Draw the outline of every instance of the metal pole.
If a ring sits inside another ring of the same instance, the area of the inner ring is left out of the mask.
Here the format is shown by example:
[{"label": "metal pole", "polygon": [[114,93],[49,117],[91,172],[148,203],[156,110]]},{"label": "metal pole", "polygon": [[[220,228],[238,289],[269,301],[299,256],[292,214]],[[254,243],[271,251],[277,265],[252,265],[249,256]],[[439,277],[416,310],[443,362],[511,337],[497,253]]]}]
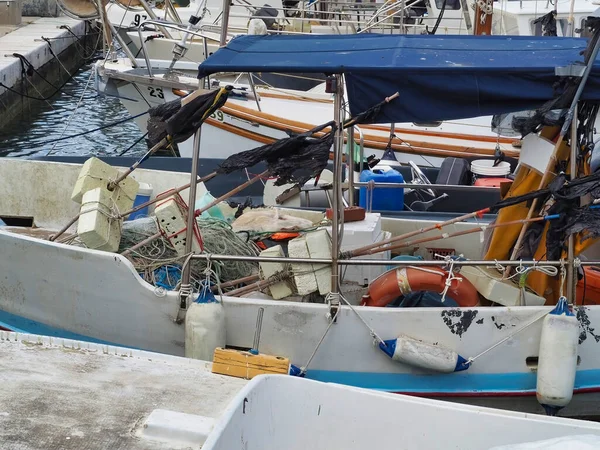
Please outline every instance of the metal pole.
[{"label": "metal pole", "polygon": [[[406,32],[404,25],[404,20],[406,4],[406,0],[402,0],[401,3],[400,23],[400,34],[405,34]],[[392,20],[392,31],[393,29],[393,18]],[[393,35],[393,30],[392,33]]]},{"label": "metal pole", "polygon": [[[302,258],[280,257],[269,257],[215,254],[194,254],[191,259],[209,260],[214,261],[220,260],[223,261],[235,261],[275,263],[321,264],[331,264],[334,259],[322,258]],[[425,260],[421,261],[407,260],[352,259],[342,259],[337,262],[341,265],[358,266],[362,265],[369,266],[413,266],[417,267],[422,266],[444,266],[447,262],[439,260]],[[547,266],[560,267],[564,265],[566,261],[501,260],[503,261],[479,260],[457,260],[453,261],[453,266],[467,266],[496,267],[497,264],[514,267],[519,266]],[[579,261],[580,266],[600,266],[600,261],[596,260],[594,261]]]},{"label": "metal pole", "polygon": [[[193,181],[197,179],[198,171],[201,137],[201,125],[194,135],[194,140],[192,160],[191,175],[188,202],[188,213],[186,230],[185,253],[188,254],[192,253],[192,247],[194,232],[196,194],[196,185]],[[183,319],[182,314],[187,308],[188,296],[192,290],[189,289],[191,274],[191,260],[184,266],[181,279],[181,287],[185,289],[180,290],[180,309],[178,314],[177,321],[179,322]]]},{"label": "metal pole", "polygon": [[108,26],[112,32],[114,37],[117,41],[128,58],[132,62],[132,67],[136,68],[137,66],[135,57],[129,48],[119,34],[112,23],[107,19]]},{"label": "metal pole", "polygon": [[354,125],[348,129],[347,142],[347,147],[348,175],[348,202],[350,206],[355,206],[354,177],[355,172],[354,145]]},{"label": "metal pole", "polygon": [[[573,234],[571,234],[568,239],[568,249],[567,284],[567,297],[574,305],[576,302],[576,270],[574,262],[574,253],[575,239]],[[570,171],[571,180],[577,179],[577,155],[578,151],[577,128],[578,106],[575,105],[573,119],[571,125],[571,136]]]},{"label": "metal pole", "polygon": [[332,283],[331,315],[335,318],[339,304],[339,291],[340,275],[338,262],[340,254],[340,226],[343,226],[343,212],[340,216],[340,210],[342,206],[341,195],[341,185],[342,159],[340,142],[343,137],[343,131],[341,128],[341,120],[342,98],[343,93],[342,78],[340,75],[335,75],[334,114],[334,120],[337,127],[333,147],[334,157],[332,209],[332,273],[331,277]]},{"label": "metal pole", "polygon": [[[151,19],[155,21],[159,21],[159,19],[146,1],[147,0],[139,0],[139,1],[143,8]],[[171,34],[168,30],[163,27],[159,25],[157,25],[158,30],[163,34],[165,35],[165,38],[169,39],[173,39],[172,35]]]},{"label": "metal pole", "polygon": [[230,4],[231,0],[223,0],[222,15],[222,24],[220,36],[220,47],[226,46],[227,40],[227,36],[228,26],[230,11]]}]

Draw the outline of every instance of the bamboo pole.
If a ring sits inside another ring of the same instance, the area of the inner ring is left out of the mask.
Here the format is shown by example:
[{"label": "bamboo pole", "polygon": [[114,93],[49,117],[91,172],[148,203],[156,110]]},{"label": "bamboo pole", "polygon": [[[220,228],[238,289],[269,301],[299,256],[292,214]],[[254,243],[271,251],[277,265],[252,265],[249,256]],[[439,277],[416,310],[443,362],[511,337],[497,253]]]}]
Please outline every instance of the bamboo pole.
[{"label": "bamboo pole", "polygon": [[54,234],[49,237],[49,241],[54,241],[60,236],[66,232],[79,218],[81,214],[78,214],[73,218],[60,230],[55,234]]},{"label": "bamboo pole", "polygon": [[369,245],[352,250],[346,255],[350,258],[371,254],[378,252],[369,252],[374,249],[404,240],[420,234],[426,233],[450,225],[475,217],[480,217],[489,212],[491,208],[486,208],[481,210],[463,215],[437,224],[428,227],[424,227],[414,231]]},{"label": "bamboo pole", "polygon": [[[213,293],[219,291],[217,290],[234,286],[238,284],[247,283],[253,283],[259,280],[259,274],[255,274],[245,277],[244,277],[215,285],[210,288]],[[230,291],[233,292],[235,291]]]},{"label": "bamboo pole", "polygon": [[217,198],[212,202],[200,209],[195,211],[196,216],[198,216],[209,209],[221,202],[227,199],[240,192],[251,185],[268,175],[270,171],[266,170],[265,171],[242,184],[228,192]]},{"label": "bamboo pole", "polygon": [[551,220],[558,217],[558,215],[553,215],[551,216],[544,216],[527,219],[520,219],[512,221],[485,226],[480,226],[448,234],[419,239],[412,241],[405,242],[390,246],[373,249],[367,254],[372,254],[390,250],[395,250],[433,241],[470,234],[472,233],[484,231],[487,229],[491,229],[518,224],[531,223],[546,220]]},{"label": "bamboo pole", "polygon": [[168,143],[167,137],[163,139],[151,148],[141,159],[137,161],[131,166],[122,174],[114,181],[111,181],[108,185],[108,190],[112,191],[116,188],[118,184],[131,174],[136,168],[150,157],[154,153]]}]

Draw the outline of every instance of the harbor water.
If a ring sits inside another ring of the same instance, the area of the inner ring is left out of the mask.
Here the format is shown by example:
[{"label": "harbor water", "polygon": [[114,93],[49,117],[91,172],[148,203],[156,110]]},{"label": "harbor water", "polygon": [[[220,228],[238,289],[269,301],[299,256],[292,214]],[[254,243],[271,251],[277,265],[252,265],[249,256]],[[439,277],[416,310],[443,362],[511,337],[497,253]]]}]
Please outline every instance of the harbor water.
[{"label": "harbor water", "polygon": [[[0,130],[0,156],[21,157],[29,158],[38,156],[53,155],[119,155],[143,135],[133,120],[77,137],[69,138],[69,136],[96,129],[130,117],[126,109],[120,104],[119,99],[100,95],[95,91],[93,63],[88,63],[79,70],[60,92],[47,101],[39,101],[32,107],[25,110],[22,118]],[[140,155],[148,148],[143,140],[126,152],[128,156]],[[37,95],[32,87],[26,94],[32,96]]]}]

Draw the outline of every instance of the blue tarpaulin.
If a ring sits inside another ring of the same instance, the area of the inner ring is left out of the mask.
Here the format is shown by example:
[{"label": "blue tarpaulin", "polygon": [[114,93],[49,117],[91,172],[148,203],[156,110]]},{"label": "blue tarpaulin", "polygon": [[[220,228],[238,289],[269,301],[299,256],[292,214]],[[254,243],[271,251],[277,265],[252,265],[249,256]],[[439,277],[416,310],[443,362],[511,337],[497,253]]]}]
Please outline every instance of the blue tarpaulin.
[{"label": "blue tarpaulin", "polygon": [[[240,36],[212,55],[199,66],[199,77],[219,72],[268,72],[345,74],[351,114],[355,115],[366,110],[397,91],[401,97],[384,107],[373,122],[379,123],[402,122],[424,122],[472,117],[535,109],[560,94],[555,84],[560,79],[555,73],[555,68],[583,63],[582,51],[587,47],[588,39],[576,38],[509,36],[445,36],[425,35],[421,36],[362,34],[350,35]],[[600,101],[600,65],[597,61],[586,85],[582,99]]]}]

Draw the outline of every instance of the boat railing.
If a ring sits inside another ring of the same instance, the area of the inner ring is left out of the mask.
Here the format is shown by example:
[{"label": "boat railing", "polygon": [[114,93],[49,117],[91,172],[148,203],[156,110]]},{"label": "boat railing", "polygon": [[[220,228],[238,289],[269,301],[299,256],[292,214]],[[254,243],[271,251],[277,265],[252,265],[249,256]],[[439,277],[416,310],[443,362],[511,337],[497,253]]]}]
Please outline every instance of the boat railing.
[{"label": "boat railing", "polygon": [[[327,18],[321,18],[317,20],[318,24],[314,24],[315,19],[311,17],[292,17],[280,18],[280,27],[276,29],[270,29],[268,34],[309,34],[317,26],[329,26],[335,34],[348,34],[372,32],[383,32],[388,31],[405,34],[420,34],[427,30],[428,24],[422,23],[401,23],[402,11],[395,11],[385,17],[365,25],[363,21],[352,18],[350,11],[326,12],[333,17]],[[445,18],[443,26],[438,27],[438,33],[449,34],[457,34],[466,30],[462,18]],[[273,19],[268,16],[252,16],[256,19]],[[231,18],[247,18],[247,16],[232,14]],[[247,28],[237,27],[238,32],[247,32]],[[282,26],[281,22],[288,22]]]},{"label": "boat railing", "polygon": [[[203,42],[205,58],[208,54],[208,48],[207,39],[213,39],[213,37],[204,34],[205,29],[204,25],[199,26],[196,30],[184,28],[181,24],[152,20],[144,20],[138,27],[138,34],[140,41],[141,48],[147,68],[149,77],[153,77],[151,62],[147,52],[145,39],[143,38],[142,31],[145,25],[150,25],[159,26],[175,30],[201,38]],[[131,61],[136,64],[135,60]]]},{"label": "boat railing", "polygon": [[[278,263],[311,264],[333,264],[332,258],[307,258],[285,257],[248,256],[236,255],[195,253],[189,258],[208,261],[228,261],[251,262]],[[564,259],[556,261],[536,260],[471,260],[453,259],[451,262],[453,266],[457,268],[465,266],[476,267],[489,267],[493,268],[501,266],[506,267],[527,267],[548,266],[566,268],[568,262]],[[340,259],[336,262],[341,265],[356,266],[360,265],[369,266],[384,266],[407,267],[409,266],[438,267],[445,264],[445,260],[406,260],[366,259]],[[578,260],[575,262],[579,266],[600,266],[600,261],[593,260]]]}]

